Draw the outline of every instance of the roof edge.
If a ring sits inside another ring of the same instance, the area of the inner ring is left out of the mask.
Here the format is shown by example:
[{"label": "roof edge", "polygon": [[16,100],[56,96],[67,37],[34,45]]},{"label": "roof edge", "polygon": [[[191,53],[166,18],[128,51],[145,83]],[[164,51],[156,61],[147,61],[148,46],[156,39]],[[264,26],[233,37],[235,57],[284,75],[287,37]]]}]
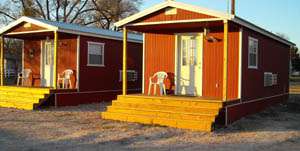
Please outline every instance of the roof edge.
[{"label": "roof edge", "polygon": [[198,13],[202,13],[204,14],[213,16],[224,19],[230,19],[234,17],[233,15],[218,11],[213,10],[198,6],[188,4],[180,2],[170,1],[166,1],[161,3],[160,3],[153,6],[145,10],[119,21],[114,24],[116,27],[120,27],[125,25],[133,21],[146,16],[157,11],[167,7],[173,7],[181,9]]},{"label": "roof edge", "polygon": [[248,28],[262,34],[271,38],[278,41],[288,45],[291,46],[296,46],[296,44],[288,40],[281,37],[276,34],[254,24],[248,21],[237,16],[236,16],[230,21],[232,21],[238,24]]},{"label": "roof edge", "polygon": [[58,27],[53,26],[42,22],[33,18],[28,17],[26,16],[22,16],[22,17],[12,22],[5,26],[0,29],[0,34],[2,34],[6,32],[19,24],[23,22],[27,22],[38,25],[39,26],[40,26],[49,30],[58,30]]}]

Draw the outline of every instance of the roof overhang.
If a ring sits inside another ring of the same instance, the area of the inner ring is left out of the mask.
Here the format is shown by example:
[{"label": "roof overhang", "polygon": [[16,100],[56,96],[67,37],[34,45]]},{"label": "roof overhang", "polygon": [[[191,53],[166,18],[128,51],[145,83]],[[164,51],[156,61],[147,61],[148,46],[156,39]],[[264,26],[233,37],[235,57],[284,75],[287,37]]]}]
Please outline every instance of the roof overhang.
[{"label": "roof overhang", "polygon": [[15,27],[24,22],[32,23],[33,24],[37,25],[46,29],[49,31],[57,31],[58,29],[58,27],[47,24],[35,19],[28,17],[24,16],[20,18],[13,22],[12,22],[6,26],[0,29],[0,34],[4,34],[11,29]]},{"label": "roof overhang", "polygon": [[[35,35],[52,32],[56,31],[58,32],[76,35],[80,35],[85,36],[102,38],[116,40],[122,41],[123,40],[122,36],[118,35],[122,35],[122,33],[118,34],[115,34],[118,32],[107,34],[92,33],[94,32],[92,31],[85,30],[84,32],[79,30],[73,29],[65,28],[62,26],[58,26],[60,25],[55,26],[55,24],[47,23],[47,21],[45,21],[24,16],[12,22],[6,26],[0,29],[0,35],[5,35],[5,36],[14,38],[19,37],[17,38],[24,37],[22,36],[27,37],[24,35]],[[8,32],[15,27],[16,27],[24,22],[33,24],[43,28],[43,29],[29,31],[13,32]],[[141,39],[137,38],[137,35],[131,34],[129,34],[128,42],[132,42],[137,43],[141,43],[143,42]]]},{"label": "roof overhang", "polygon": [[[129,26],[143,26],[150,25],[171,24],[190,23],[201,22],[218,21],[220,20],[231,21],[242,26],[250,29],[269,37],[287,45],[294,46],[295,46],[295,44],[273,33],[245,20],[234,15],[212,10],[205,8],[201,7],[173,1],[166,1],[159,4],[149,8],[136,14],[126,18],[114,24],[116,27]],[[205,19],[182,20],[172,21],[157,22],[137,23],[131,23],[133,22],[144,17],[167,7],[172,7],[181,9],[198,13],[200,13],[216,17],[217,18]]]},{"label": "roof overhang", "polygon": [[216,11],[201,7],[187,4],[179,2],[171,1],[166,1],[164,2],[149,8],[136,14],[126,18],[114,24],[117,27],[121,27],[129,23],[146,16],[153,13],[157,11],[168,7],[172,7],[190,11],[198,13],[203,13],[209,15],[214,16],[217,18],[226,19],[228,20],[235,16],[232,16],[234,15],[224,13],[222,12]]}]

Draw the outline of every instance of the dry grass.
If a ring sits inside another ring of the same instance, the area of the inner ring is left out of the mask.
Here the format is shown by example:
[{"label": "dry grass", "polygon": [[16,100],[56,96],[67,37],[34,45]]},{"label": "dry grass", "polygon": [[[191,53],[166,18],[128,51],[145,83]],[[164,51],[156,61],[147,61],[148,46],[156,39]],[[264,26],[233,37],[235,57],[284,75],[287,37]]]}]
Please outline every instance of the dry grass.
[{"label": "dry grass", "polygon": [[212,133],[195,132],[164,127],[141,125],[104,120],[100,119],[100,112],[103,111],[106,104],[102,103],[98,104],[84,105],[76,107],[68,107],[56,109],[55,108],[39,111],[24,111],[13,109],[0,108],[0,150],[23,150],[27,151],[44,150],[60,150],[64,151],[69,150],[102,150],[180,150],[231,150],[300,150],[300,97],[292,97],[287,104],[273,107],[261,113],[247,117],[226,128],[219,129]]}]

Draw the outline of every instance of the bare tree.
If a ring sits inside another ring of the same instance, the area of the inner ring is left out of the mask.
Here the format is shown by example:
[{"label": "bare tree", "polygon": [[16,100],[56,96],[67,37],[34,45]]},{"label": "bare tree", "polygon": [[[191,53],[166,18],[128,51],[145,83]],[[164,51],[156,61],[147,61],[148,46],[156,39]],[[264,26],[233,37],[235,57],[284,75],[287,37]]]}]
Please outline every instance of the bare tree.
[{"label": "bare tree", "polygon": [[141,0],[92,0],[93,3],[96,10],[96,14],[95,14],[93,19],[91,23],[93,23],[93,21],[99,26],[103,28],[108,29],[112,27],[112,24],[118,21],[139,11],[139,7],[142,2]]},{"label": "bare tree", "polygon": [[107,29],[111,28],[113,23],[123,18],[133,14],[137,12],[142,0],[6,0],[4,3],[0,4],[0,19],[5,22],[15,20],[21,16],[29,16],[48,20],[65,22],[70,23],[75,23],[85,25],[94,25],[103,28]]}]

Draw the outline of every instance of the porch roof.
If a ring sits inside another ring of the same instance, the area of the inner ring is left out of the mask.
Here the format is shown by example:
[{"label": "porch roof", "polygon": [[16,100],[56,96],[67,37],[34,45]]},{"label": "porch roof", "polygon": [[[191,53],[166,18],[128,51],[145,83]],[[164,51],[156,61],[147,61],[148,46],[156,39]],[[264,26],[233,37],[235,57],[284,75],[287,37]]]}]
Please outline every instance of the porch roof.
[{"label": "porch roof", "polygon": [[[9,35],[9,31],[20,24],[25,22],[30,23],[37,25],[46,29],[47,30],[33,31],[14,33],[17,34],[24,35],[29,33],[31,34],[35,32],[44,32],[57,31],[63,33],[67,33],[77,35],[81,35],[94,37],[105,38],[109,39],[122,40],[123,34],[120,32],[110,30],[100,29],[101,28],[83,26],[76,24],[72,24],[68,23],[51,21],[40,19],[23,16],[17,20],[0,29],[0,34],[3,35]],[[142,36],[138,34],[128,34],[128,40],[132,42],[142,43]]]},{"label": "porch roof", "polygon": [[[254,24],[250,22],[235,15],[233,15],[226,13],[208,9],[206,8],[201,7],[187,4],[179,2],[169,0],[149,8],[136,14],[126,18],[116,23],[115,24],[116,27],[120,27],[127,26],[127,27],[134,26],[144,26],[147,24],[140,24],[135,22],[144,17],[159,11],[163,9],[171,7],[172,8],[177,8],[197,13],[209,15],[215,17],[212,19],[227,20],[233,22],[242,26],[248,28],[264,35],[280,42],[290,46],[294,46],[296,45],[292,42],[287,40],[273,33]],[[186,23],[191,22],[201,22],[212,21],[209,19],[200,20],[198,19],[193,19],[191,20],[183,20],[172,21],[173,24],[183,23],[182,21]],[[162,22],[152,22],[153,23],[162,24],[169,21],[164,21]],[[147,25],[151,24],[152,23],[148,21]]]}]

